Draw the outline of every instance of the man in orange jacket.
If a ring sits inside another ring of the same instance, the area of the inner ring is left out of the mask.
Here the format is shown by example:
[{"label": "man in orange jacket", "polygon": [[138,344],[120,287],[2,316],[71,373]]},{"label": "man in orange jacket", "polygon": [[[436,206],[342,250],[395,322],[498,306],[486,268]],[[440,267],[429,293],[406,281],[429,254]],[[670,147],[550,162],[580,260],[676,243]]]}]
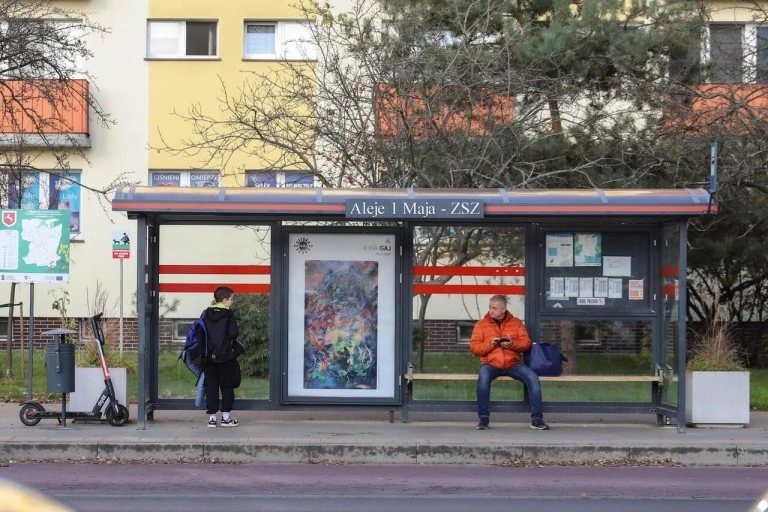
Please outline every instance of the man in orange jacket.
[{"label": "man in orange jacket", "polygon": [[475,324],[471,337],[469,349],[471,353],[481,358],[477,387],[477,399],[479,422],[476,429],[485,430],[489,427],[491,382],[499,376],[506,375],[525,384],[531,406],[532,429],[549,430],[549,426],[543,421],[541,388],[538,375],[521,361],[521,353],[531,349],[531,340],[521,320],[513,316],[507,309],[507,298],[501,294],[490,297],[488,313]]}]

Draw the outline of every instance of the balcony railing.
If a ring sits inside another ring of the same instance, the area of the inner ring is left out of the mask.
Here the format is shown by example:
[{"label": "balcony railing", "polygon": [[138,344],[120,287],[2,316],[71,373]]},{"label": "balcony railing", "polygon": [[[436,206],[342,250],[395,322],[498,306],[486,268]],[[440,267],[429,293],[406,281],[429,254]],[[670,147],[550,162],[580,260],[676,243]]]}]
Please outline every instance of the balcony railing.
[{"label": "balcony railing", "polygon": [[741,133],[753,132],[755,128],[763,126],[768,122],[768,83],[718,83],[687,86],[671,95],[665,114],[665,122],[668,129],[686,131],[693,134],[707,133],[714,129],[734,131]]},{"label": "balcony railing", "polygon": [[2,111],[0,111],[0,145],[66,146],[90,146],[89,121],[89,82],[83,78],[64,81],[54,80],[40,80],[32,81],[10,80],[0,81],[0,99],[2,99]]},{"label": "balcony railing", "polygon": [[462,89],[441,88],[441,94],[435,93],[430,97],[412,92],[401,94],[395,87],[384,84],[378,86],[375,108],[378,134],[386,139],[401,136],[412,136],[417,139],[426,139],[438,133],[447,134],[462,134],[466,136],[479,137],[487,136],[492,130],[511,122],[514,114],[514,98],[489,91],[473,90],[470,95]]}]

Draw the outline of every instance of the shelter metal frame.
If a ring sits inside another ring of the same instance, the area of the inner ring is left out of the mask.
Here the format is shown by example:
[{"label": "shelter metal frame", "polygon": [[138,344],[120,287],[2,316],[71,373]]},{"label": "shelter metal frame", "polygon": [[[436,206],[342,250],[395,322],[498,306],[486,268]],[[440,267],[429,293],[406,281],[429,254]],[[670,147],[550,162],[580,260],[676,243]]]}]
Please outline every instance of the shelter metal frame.
[{"label": "shelter metal frame", "polygon": [[[690,217],[717,213],[718,207],[709,192],[702,189],[576,190],[440,189],[205,188],[128,187],[118,189],[111,207],[137,221],[137,284],[139,371],[139,420],[141,429],[157,409],[192,409],[192,401],[158,398],[160,226],[180,225],[268,225],[271,235],[271,283],[285,283],[286,261],[277,247],[283,247],[288,232],[296,222],[336,221],[335,231],[350,226],[359,231],[361,225],[386,226],[401,233],[401,282],[397,293],[400,324],[395,331],[397,376],[405,373],[412,347],[413,227],[428,224],[496,226],[526,225],[526,270],[525,321],[534,339],[538,336],[539,320],[549,314],[540,308],[544,277],[540,236],[542,228],[573,226],[578,229],[649,230],[656,243],[670,230],[677,247],[670,247],[675,264],[676,293],[679,304],[685,304],[687,223]],[[664,367],[666,351],[677,352],[676,368],[666,368],[677,375],[676,403],[667,403],[663,399],[650,404],[577,402],[545,403],[545,411],[580,412],[592,411],[637,412],[643,410],[677,418],[678,431],[685,431],[685,391],[686,315],[685,306],[666,312],[660,295],[661,277],[653,274],[649,285],[654,295],[651,319],[653,323],[653,368]],[[238,400],[238,408],[261,410],[282,410],[290,408],[362,408],[391,409],[404,404],[405,387],[400,377],[395,400],[390,404],[341,405],[329,403],[293,404],[283,402],[280,368],[270,359],[270,398],[266,400]],[[287,308],[284,287],[273,285],[270,316],[270,354],[278,354],[285,347]],[[422,401],[410,410],[474,410],[475,402],[440,402]],[[360,204],[394,206],[419,205],[391,215],[372,215],[380,209],[355,210]],[[456,203],[480,204],[480,214],[459,211],[457,215],[438,207]],[[522,402],[494,404],[494,410],[515,411],[526,410]],[[662,337],[672,328],[673,347],[663,345]],[[661,256],[654,250],[652,267],[658,271]],[[609,315],[610,319],[634,318],[634,315]]]}]

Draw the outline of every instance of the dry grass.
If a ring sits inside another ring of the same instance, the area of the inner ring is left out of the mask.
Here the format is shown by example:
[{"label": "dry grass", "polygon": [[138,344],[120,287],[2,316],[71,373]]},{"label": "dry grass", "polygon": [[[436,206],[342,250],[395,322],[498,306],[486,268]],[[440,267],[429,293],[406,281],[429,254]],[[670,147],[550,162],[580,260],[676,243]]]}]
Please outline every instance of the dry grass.
[{"label": "dry grass", "polygon": [[716,316],[709,323],[705,332],[694,337],[696,341],[691,351],[687,366],[688,370],[695,371],[738,371],[744,369],[743,359],[740,347],[736,344],[731,333],[728,323],[722,321]]}]

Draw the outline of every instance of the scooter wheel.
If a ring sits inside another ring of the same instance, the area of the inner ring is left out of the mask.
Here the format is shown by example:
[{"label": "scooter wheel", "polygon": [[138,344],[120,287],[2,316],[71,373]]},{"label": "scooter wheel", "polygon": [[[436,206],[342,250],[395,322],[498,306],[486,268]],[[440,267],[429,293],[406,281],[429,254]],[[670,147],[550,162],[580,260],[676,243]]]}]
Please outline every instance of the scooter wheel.
[{"label": "scooter wheel", "polygon": [[38,404],[29,403],[22,406],[19,416],[22,423],[27,426],[35,426],[40,422],[42,418],[36,415],[39,411],[40,412],[44,411],[44,408]]},{"label": "scooter wheel", "polygon": [[106,419],[108,423],[112,426],[123,426],[128,423],[129,417],[129,413],[128,408],[121,404],[117,404],[118,412],[116,415],[113,407],[108,405],[106,412]]}]

